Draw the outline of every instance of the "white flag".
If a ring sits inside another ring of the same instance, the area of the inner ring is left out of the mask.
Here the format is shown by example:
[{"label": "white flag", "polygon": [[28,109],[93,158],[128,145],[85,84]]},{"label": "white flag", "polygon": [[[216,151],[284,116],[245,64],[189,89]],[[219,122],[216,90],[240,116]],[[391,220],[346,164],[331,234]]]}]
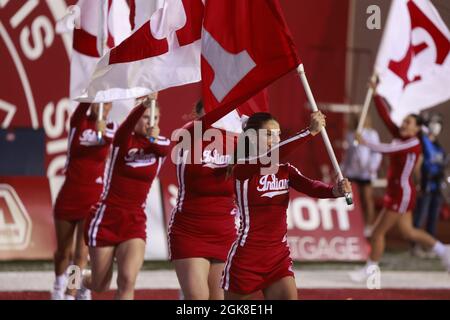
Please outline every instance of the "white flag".
[{"label": "white flag", "polygon": [[129,0],[130,6],[130,21],[133,31],[137,30],[145,24],[158,9],[163,8],[165,0]]},{"label": "white flag", "polygon": [[201,51],[201,38],[202,22],[204,6],[201,0],[166,0],[163,7],[158,9],[151,17],[151,19],[144,24],[127,39],[104,56],[99,63],[86,92],[76,100],[87,102],[106,102],[140,97],[172,87],[201,81],[200,63]]},{"label": "white flag", "polygon": [[[104,38],[106,45],[105,50],[119,44],[131,34],[131,28],[129,22],[129,8],[126,0],[99,1],[85,0],[79,0],[76,6],[78,11],[79,19],[79,25],[73,30],[74,34],[73,41],[73,50],[71,60],[70,85],[70,98],[74,99],[81,95],[85,90],[100,58],[103,55],[102,48],[99,48],[99,38]],[[62,22],[66,20],[71,17],[66,17]],[[104,13],[102,16],[102,9]]]},{"label": "white flag", "polygon": [[450,32],[437,11],[429,0],[396,0],[392,3],[383,38],[376,62],[375,70],[380,80],[377,93],[386,98],[392,108],[392,118],[398,125],[405,116],[411,113],[418,113],[423,110],[444,102],[450,98]]}]

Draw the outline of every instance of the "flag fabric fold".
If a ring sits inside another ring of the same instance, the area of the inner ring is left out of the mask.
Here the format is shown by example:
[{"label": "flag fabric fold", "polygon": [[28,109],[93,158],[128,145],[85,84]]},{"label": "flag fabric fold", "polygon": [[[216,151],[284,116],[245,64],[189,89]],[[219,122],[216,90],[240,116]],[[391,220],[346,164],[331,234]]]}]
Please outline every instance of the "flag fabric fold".
[{"label": "flag fabric fold", "polygon": [[215,113],[218,119],[226,115],[238,106],[244,103],[279,78],[292,70],[297,68],[301,61],[298,55],[291,35],[283,16],[278,0],[229,0],[225,1],[207,0],[205,8],[202,36],[202,75],[203,97],[206,111]]},{"label": "flag fabric fold", "polygon": [[200,67],[201,31],[204,7],[202,0],[166,0],[163,6],[155,11],[149,20],[145,23],[120,45],[114,48],[101,59],[86,91],[76,100],[92,102],[103,102],[135,98],[140,97],[172,87],[201,81]]},{"label": "flag fabric fold", "polygon": [[83,0],[79,0],[77,6],[80,11],[80,27],[73,30],[73,50],[71,59],[70,82],[70,98],[74,99],[81,95],[86,88],[93,74],[97,64],[102,54],[99,50],[98,45],[99,32],[108,33],[104,35],[108,49],[118,44],[130,35],[131,29],[127,19],[129,15],[129,8],[125,0],[108,0],[106,11],[104,25],[100,27],[101,21],[100,17],[101,9],[101,1]]},{"label": "flag fabric fold", "polygon": [[392,108],[391,117],[398,125],[407,114],[419,112],[450,99],[450,32],[430,0],[397,0],[392,2],[390,11],[375,67],[375,71],[379,78],[378,94],[386,98]]}]

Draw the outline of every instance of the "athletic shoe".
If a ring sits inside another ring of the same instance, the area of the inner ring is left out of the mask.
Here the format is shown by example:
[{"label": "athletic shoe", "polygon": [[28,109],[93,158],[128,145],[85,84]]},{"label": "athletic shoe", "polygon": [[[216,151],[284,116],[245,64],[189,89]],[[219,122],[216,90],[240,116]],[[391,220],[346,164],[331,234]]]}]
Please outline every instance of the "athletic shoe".
[{"label": "athletic shoe", "polygon": [[71,295],[67,294],[65,294],[64,300],[75,300],[75,297]]},{"label": "athletic shoe", "polygon": [[53,290],[51,293],[51,300],[65,300],[65,287],[59,287],[55,285]]},{"label": "athletic shoe", "polygon": [[91,290],[90,290],[86,288],[81,288],[83,289],[78,290],[76,298],[76,300],[92,300],[92,297]]},{"label": "athletic shoe", "polygon": [[368,270],[366,266],[364,266],[364,267],[348,273],[348,274],[350,278],[353,282],[361,283],[366,282],[369,276]]},{"label": "athletic shoe", "polygon": [[443,265],[450,274],[450,247],[447,246],[446,249],[445,253],[440,258]]}]

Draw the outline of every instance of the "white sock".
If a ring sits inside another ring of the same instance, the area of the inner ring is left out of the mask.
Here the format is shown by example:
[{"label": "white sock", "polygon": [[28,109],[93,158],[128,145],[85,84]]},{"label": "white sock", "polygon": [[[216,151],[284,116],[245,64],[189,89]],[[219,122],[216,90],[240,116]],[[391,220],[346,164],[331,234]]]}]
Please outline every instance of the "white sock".
[{"label": "white sock", "polygon": [[366,267],[377,266],[378,266],[379,263],[371,260],[369,259],[366,263]]},{"label": "white sock", "polygon": [[55,286],[60,287],[62,287],[66,285],[67,279],[67,275],[65,274],[58,276],[55,277]]},{"label": "white sock", "polygon": [[75,300],[75,297],[71,295],[66,294],[64,298],[66,300]]},{"label": "white sock", "polygon": [[446,250],[446,249],[445,245],[438,241],[437,241],[435,245],[433,246],[432,251],[438,255],[440,257],[441,257],[445,254]]}]

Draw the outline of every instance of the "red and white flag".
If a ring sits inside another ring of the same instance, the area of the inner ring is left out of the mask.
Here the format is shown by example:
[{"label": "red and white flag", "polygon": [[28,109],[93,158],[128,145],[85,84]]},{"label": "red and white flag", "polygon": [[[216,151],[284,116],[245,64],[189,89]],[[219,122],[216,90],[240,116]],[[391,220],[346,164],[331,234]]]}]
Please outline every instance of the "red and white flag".
[{"label": "red and white flag", "polygon": [[264,89],[264,90],[252,97],[247,101],[231,112],[213,124],[212,127],[225,130],[232,133],[239,134],[243,132],[243,127],[248,118],[255,113],[262,112],[269,112],[269,103],[268,90]]},{"label": "red and white flag", "polygon": [[387,99],[392,108],[391,118],[399,124],[405,116],[411,113],[416,113],[450,99],[450,32],[430,0],[396,0],[392,3],[383,38],[376,63],[375,70],[379,77],[380,81],[378,88],[378,93]]},{"label": "red and white flag", "polygon": [[258,93],[274,81],[297,67],[301,62],[277,0],[229,0],[225,1],[213,0],[206,0],[202,39],[202,67],[203,97],[206,111],[217,113],[218,118],[226,114]]},{"label": "red and white flag", "polygon": [[130,8],[130,22],[132,30],[134,31],[138,29],[148,21],[149,21],[152,15],[159,9],[163,8],[165,0],[129,0]]},{"label": "red and white flag", "polygon": [[74,8],[73,12],[59,22],[57,28],[62,32],[67,32],[74,27],[67,24],[75,18],[70,15],[76,15],[75,20],[79,20],[73,31],[73,50],[71,60],[70,85],[70,94],[71,100],[79,97],[86,88],[100,58],[103,54],[103,49],[108,50],[121,42],[131,34],[131,28],[128,20],[129,14],[129,8],[126,0],[103,0],[99,1],[85,0],[79,0]]},{"label": "red and white flag", "polygon": [[135,98],[140,97],[172,87],[201,81],[200,65],[201,31],[204,8],[202,0],[166,0],[162,8],[158,9],[149,20],[120,45],[114,48],[101,59],[86,91],[76,100],[91,102],[103,102]]}]

